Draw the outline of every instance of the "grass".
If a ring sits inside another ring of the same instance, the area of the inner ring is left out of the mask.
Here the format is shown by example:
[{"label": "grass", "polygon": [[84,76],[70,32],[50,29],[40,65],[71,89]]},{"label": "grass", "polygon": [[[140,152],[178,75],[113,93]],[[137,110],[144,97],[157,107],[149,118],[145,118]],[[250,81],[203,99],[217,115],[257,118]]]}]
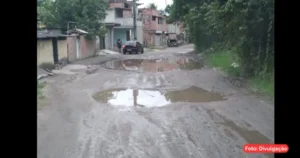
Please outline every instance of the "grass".
[{"label": "grass", "polygon": [[274,80],[270,79],[264,79],[257,77],[256,78],[250,79],[249,78],[249,82],[250,88],[253,90],[251,91],[257,92],[264,95],[274,98]]},{"label": "grass", "polygon": [[[232,51],[228,50],[226,51],[218,51],[213,53],[205,54],[205,58],[207,62],[210,66],[219,68],[226,73],[231,76],[240,76],[241,72],[239,68],[235,68],[231,66],[234,62],[238,63],[239,62],[234,59],[237,59]],[[248,83],[247,86],[249,86],[250,90],[256,93],[273,98],[274,98],[274,80],[273,76],[264,78],[259,76],[250,79],[246,79],[247,83]]]},{"label": "grass", "polygon": [[44,82],[38,82],[37,89],[37,94],[38,108],[39,110],[46,104],[45,101],[44,89],[46,85],[46,83]]},{"label": "grass", "polygon": [[44,83],[38,82],[37,89],[37,95],[38,99],[42,99],[46,96],[44,96],[44,91],[43,90],[46,84],[47,83]]}]

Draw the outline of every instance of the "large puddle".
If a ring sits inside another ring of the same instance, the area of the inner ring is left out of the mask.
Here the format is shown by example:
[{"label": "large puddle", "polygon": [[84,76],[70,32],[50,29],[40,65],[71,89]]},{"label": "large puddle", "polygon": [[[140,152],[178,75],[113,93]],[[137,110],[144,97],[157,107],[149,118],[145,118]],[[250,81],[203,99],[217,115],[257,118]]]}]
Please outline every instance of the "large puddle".
[{"label": "large puddle", "polygon": [[118,60],[114,60],[105,62],[102,66],[109,69],[122,70],[137,71],[144,72],[142,71],[153,72],[158,72],[176,70],[187,70],[200,69],[204,66],[203,62],[188,58],[182,58],[180,59],[134,59]]},{"label": "large puddle", "polygon": [[160,91],[150,90],[128,89],[114,89],[102,91],[94,94],[93,97],[96,100],[102,103],[108,103],[112,105],[119,106],[125,106],[148,107],[159,107],[164,106],[171,103],[182,102],[188,102],[192,103],[207,102],[219,101],[226,100],[221,94],[207,91],[201,88],[195,87],[191,87],[186,89],[173,91],[169,91],[164,93]]}]

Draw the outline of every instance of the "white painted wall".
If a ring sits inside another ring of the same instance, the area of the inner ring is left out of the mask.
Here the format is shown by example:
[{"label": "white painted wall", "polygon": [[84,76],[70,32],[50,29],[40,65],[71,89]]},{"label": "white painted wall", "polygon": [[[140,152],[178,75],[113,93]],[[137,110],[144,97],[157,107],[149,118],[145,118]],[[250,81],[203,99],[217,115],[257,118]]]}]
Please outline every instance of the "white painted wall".
[{"label": "white painted wall", "polygon": [[170,33],[174,33],[179,34],[180,33],[180,29],[179,25],[175,24],[168,24],[168,32]]},{"label": "white painted wall", "polygon": [[108,23],[112,23],[115,22],[115,10],[113,9],[108,9],[110,10],[106,10],[106,14],[107,14],[105,18],[104,22]]},{"label": "white painted wall", "polygon": [[143,27],[141,26],[137,26],[137,41],[141,43],[142,45],[144,41],[143,38]]},{"label": "white painted wall", "polygon": [[[120,25],[123,26],[132,26],[133,28],[133,18],[115,18],[115,22],[118,23],[122,24]],[[141,21],[137,21],[136,24],[138,26],[142,26],[142,22]]]}]

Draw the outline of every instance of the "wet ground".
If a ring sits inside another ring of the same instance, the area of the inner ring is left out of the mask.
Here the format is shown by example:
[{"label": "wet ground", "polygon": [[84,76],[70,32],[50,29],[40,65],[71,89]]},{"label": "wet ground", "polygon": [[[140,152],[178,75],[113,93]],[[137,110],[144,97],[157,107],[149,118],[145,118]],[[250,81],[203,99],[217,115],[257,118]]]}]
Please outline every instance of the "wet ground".
[{"label": "wet ground", "polygon": [[160,72],[164,71],[181,70],[186,70],[201,69],[204,65],[204,64],[203,60],[196,60],[192,58],[184,57],[176,58],[178,59],[174,58],[154,59],[133,59],[115,60],[107,61],[101,64],[104,67],[109,69],[122,70],[134,71],[141,72]]},{"label": "wet ground", "polygon": [[140,107],[159,107],[168,105],[174,103],[179,102],[196,103],[201,102],[205,102],[220,101],[225,100],[220,93],[216,93],[210,92],[198,87],[192,87],[181,90],[165,91],[151,90],[129,89],[117,89],[101,91],[93,95],[94,99],[103,103],[107,103],[111,105],[124,106],[133,107],[131,106]]},{"label": "wet ground", "polygon": [[48,105],[38,112],[38,158],[114,158],[118,157],[127,158],[239,158],[247,157],[256,158],[273,156],[266,154],[245,154],[242,149],[243,145],[247,143],[272,143],[274,135],[274,106],[249,94],[246,90],[236,88],[226,81],[221,73],[205,66],[201,57],[193,54],[184,54],[192,50],[191,44],[181,47],[135,55],[108,55],[85,60],[69,65],[62,70],[56,71],[57,75],[46,78],[47,86],[46,92]]}]

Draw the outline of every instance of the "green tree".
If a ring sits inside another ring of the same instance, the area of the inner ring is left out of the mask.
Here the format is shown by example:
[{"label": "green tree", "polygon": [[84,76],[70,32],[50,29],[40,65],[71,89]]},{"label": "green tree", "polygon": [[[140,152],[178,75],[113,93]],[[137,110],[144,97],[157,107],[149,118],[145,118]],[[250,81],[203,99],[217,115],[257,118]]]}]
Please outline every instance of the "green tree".
[{"label": "green tree", "polygon": [[106,31],[101,21],[105,19],[106,13],[106,9],[108,8],[108,4],[103,0],[58,0],[54,1],[50,0],[44,0],[38,7],[38,16],[42,23],[48,26],[60,26],[63,30],[67,31],[68,22],[71,21],[75,22],[77,27],[88,31],[90,35],[98,35],[102,36]]},{"label": "green tree", "polygon": [[211,48],[224,49],[231,49],[238,56],[242,73],[247,76],[256,76],[273,73],[274,67],[274,17],[274,0],[173,0],[172,7],[169,7],[170,17],[169,15],[169,20],[173,21],[178,20],[184,21],[185,26],[189,32],[192,40],[198,51],[202,52]]},{"label": "green tree", "polygon": [[155,10],[157,10],[157,5],[154,4],[156,3],[152,3],[148,4],[147,8]]}]

